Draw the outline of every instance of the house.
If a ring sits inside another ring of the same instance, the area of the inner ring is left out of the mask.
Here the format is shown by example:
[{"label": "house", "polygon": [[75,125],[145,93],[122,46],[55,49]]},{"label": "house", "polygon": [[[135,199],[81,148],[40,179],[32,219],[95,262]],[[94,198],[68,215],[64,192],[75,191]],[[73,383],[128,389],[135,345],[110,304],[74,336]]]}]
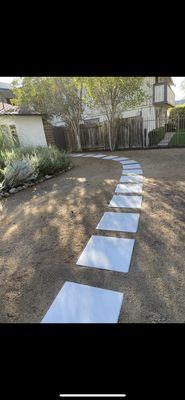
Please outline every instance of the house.
[{"label": "house", "polygon": [[47,146],[48,141],[47,138],[47,125],[43,120],[42,115],[37,112],[22,109],[18,107],[11,104],[11,99],[15,97],[13,93],[10,89],[10,84],[2,82],[0,82],[0,126],[4,126],[8,125],[13,135],[18,143],[23,146],[31,145],[36,146]]},{"label": "house", "polygon": [[4,126],[8,125],[17,141],[23,146],[29,146],[27,145],[38,146],[47,146],[47,135],[45,131],[45,124],[41,114],[37,112],[32,111],[24,110],[16,106],[14,106],[6,102],[0,101],[0,125]]},{"label": "house", "polygon": [[[149,98],[139,107],[134,107],[123,112],[121,116],[125,118],[137,116],[142,116],[144,120],[151,119],[156,119],[156,124],[159,119],[167,117],[167,113],[169,108],[175,106],[175,95],[171,87],[174,83],[171,77],[144,77],[144,90],[146,94]],[[100,123],[107,118],[100,110],[96,110],[92,111],[86,107],[85,114],[85,120],[89,119],[93,120],[98,118]]]}]

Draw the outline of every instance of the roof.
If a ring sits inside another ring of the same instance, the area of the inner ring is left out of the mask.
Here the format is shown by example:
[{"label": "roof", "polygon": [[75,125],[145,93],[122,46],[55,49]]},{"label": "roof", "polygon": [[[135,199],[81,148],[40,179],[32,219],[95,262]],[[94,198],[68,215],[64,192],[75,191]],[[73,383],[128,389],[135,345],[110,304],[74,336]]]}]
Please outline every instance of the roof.
[{"label": "roof", "polygon": [[174,82],[173,81],[172,77],[169,77],[171,84],[171,85],[175,86]]},{"label": "roof", "polygon": [[3,88],[0,87],[0,98],[8,99],[15,98],[15,96],[11,90]]},{"label": "roof", "polygon": [[1,82],[0,83],[0,90],[1,88],[4,89],[10,89],[10,84],[9,83]]},{"label": "roof", "polygon": [[0,102],[0,115],[41,115],[40,113],[35,111],[21,108],[20,107],[11,105],[11,104]]}]

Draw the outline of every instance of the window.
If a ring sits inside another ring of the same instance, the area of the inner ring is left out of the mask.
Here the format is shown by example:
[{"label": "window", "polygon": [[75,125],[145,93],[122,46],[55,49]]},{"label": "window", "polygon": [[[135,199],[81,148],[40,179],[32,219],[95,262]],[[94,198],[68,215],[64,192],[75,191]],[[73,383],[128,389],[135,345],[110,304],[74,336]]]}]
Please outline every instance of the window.
[{"label": "window", "polygon": [[18,135],[16,130],[16,126],[14,125],[9,125],[11,133],[13,137],[16,144],[19,145],[19,140]]}]

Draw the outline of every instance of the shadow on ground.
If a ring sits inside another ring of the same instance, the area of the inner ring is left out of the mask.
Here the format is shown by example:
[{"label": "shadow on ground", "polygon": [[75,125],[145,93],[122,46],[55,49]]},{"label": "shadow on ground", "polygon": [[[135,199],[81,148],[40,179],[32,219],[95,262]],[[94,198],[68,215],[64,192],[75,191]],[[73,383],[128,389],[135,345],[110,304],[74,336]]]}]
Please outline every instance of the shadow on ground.
[{"label": "shadow on ground", "polygon": [[[112,232],[95,231],[96,226],[105,211],[113,210],[107,207],[121,174],[122,167],[113,161],[92,159],[72,159],[76,167],[65,174],[61,175],[2,201],[0,207],[0,235],[1,239],[0,260],[0,322],[39,322],[66,280],[82,283],[123,292],[125,297],[120,316],[119,322],[185,322],[185,303],[184,299],[185,279],[183,251],[185,240],[184,226],[185,192],[185,149],[162,149],[147,151],[118,152],[144,164],[144,191],[138,234],[119,234]],[[122,237],[135,237],[136,241],[130,269],[128,274],[76,266],[76,262],[83,249],[92,234],[101,234]]]}]

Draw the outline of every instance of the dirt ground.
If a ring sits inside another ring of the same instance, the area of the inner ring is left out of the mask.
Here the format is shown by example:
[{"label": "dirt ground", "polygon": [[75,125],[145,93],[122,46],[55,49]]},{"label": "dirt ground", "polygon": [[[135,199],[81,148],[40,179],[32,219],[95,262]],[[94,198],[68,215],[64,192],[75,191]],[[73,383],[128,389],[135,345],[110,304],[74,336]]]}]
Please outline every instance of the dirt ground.
[{"label": "dirt ground", "polygon": [[[185,149],[160,149],[156,150],[119,151],[113,154],[127,156],[143,164],[144,176],[143,198],[139,226],[137,234],[120,234],[112,232],[96,231],[96,226],[105,211],[114,211],[107,206],[114,193],[115,187],[121,175],[121,165],[112,161],[88,158],[84,159],[73,158],[74,168],[66,173],[11,196],[7,199],[0,201],[0,323],[12,322],[40,322],[60,289],[67,280],[123,292],[124,298],[119,320],[120,323],[148,322],[185,322],[185,165]],[[136,240],[129,273],[127,274],[77,266],[76,262],[91,235],[101,234],[121,237],[135,237]]]}]

